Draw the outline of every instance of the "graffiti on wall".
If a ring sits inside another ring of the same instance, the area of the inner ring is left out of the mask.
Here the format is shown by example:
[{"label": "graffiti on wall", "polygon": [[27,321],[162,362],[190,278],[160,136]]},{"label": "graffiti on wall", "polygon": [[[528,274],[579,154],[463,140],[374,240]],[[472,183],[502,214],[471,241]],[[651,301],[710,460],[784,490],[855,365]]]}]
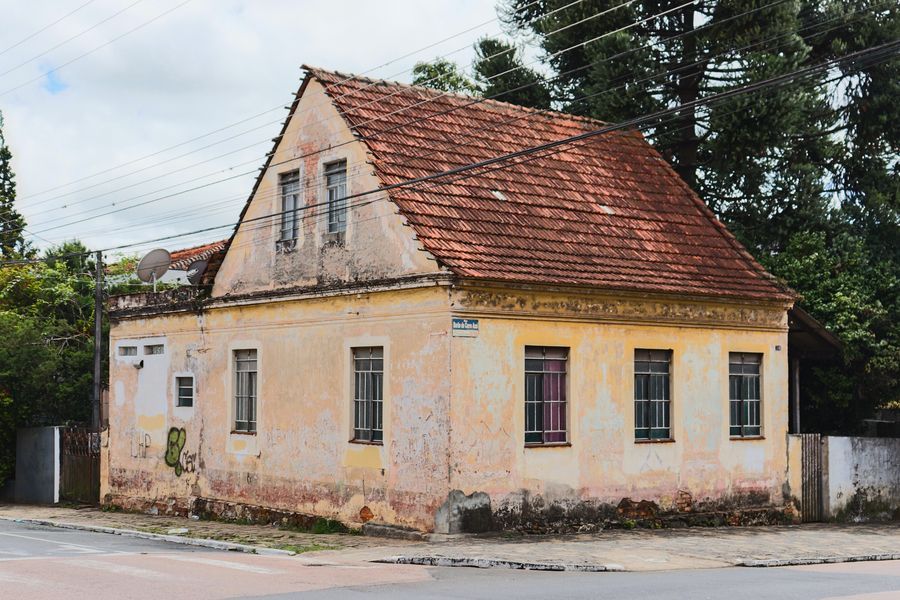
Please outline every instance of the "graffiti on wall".
[{"label": "graffiti on wall", "polygon": [[166,465],[174,468],[176,476],[180,476],[184,471],[184,467],[182,463],[181,456],[186,440],[186,430],[182,428],[171,427],[168,432],[165,459]]},{"label": "graffiti on wall", "polygon": [[132,429],[127,432],[130,439],[131,447],[131,458],[146,458],[148,449],[151,445],[152,439],[149,433]]},{"label": "graffiti on wall", "polygon": [[171,427],[168,431],[165,458],[165,462],[167,466],[174,468],[176,476],[180,476],[184,473],[191,473],[195,472],[196,468],[197,457],[196,453],[190,453],[184,449],[186,441],[186,430],[183,428]]}]

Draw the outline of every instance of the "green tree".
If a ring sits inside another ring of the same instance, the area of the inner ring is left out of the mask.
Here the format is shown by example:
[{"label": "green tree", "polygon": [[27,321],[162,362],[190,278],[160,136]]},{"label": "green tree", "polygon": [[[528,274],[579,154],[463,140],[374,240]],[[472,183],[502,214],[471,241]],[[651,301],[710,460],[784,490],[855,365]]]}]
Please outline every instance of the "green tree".
[{"label": "green tree", "polygon": [[413,84],[428,87],[446,92],[478,95],[478,87],[465,74],[461,72],[457,64],[446,59],[438,58],[431,62],[417,62],[413,69]]},{"label": "green tree", "polygon": [[14,468],[15,428],[26,426],[57,425],[73,422],[88,423],[91,415],[93,347],[93,262],[71,253],[85,248],[79,242],[71,242],[45,253],[44,262],[0,266],[0,426],[0,483],[8,476]]},{"label": "green tree", "polygon": [[2,113],[0,113],[0,258],[6,259],[23,257],[28,251],[28,246],[24,239],[23,230],[25,223],[23,216],[17,212],[14,206],[16,198],[16,183],[11,163],[12,157],[11,151],[6,143],[3,131],[3,120]]},{"label": "green tree", "polygon": [[474,63],[475,78],[483,96],[528,107],[543,109],[550,109],[551,101],[550,90],[539,73],[524,66],[518,48],[512,44],[493,38],[483,38],[475,44],[476,56]]}]

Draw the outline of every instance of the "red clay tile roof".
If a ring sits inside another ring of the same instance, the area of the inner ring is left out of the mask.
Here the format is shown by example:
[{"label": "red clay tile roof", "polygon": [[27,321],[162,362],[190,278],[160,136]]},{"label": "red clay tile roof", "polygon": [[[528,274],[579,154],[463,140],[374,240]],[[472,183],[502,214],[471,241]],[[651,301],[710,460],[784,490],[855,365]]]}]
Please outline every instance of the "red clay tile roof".
[{"label": "red clay tile roof", "polygon": [[191,263],[198,260],[208,259],[217,252],[223,250],[228,240],[222,240],[202,245],[185,249],[178,250],[171,252],[171,264],[170,269],[175,270],[187,270]]},{"label": "red clay tile roof", "polygon": [[[424,248],[458,276],[524,283],[582,285],[620,290],[763,299],[791,299],[794,293],[765,272],[655,150],[635,131],[620,131],[597,136],[559,150],[452,177],[396,189],[388,192]],[[372,153],[376,172],[384,185],[428,175],[596,129],[603,123],[562,113],[538,111],[495,101],[477,102],[465,96],[303,67],[324,85],[337,108]]]}]

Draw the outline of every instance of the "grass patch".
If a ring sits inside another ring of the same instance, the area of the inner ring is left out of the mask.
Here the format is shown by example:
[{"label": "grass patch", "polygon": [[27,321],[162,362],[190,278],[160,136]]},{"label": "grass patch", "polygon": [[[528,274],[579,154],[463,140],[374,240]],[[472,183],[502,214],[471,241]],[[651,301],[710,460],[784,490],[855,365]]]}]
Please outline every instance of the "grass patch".
[{"label": "grass patch", "polygon": [[352,530],[339,521],[331,519],[317,518],[311,526],[307,527],[299,525],[283,525],[279,528],[286,531],[291,531],[301,533],[326,534],[348,534],[356,533],[358,530]]}]

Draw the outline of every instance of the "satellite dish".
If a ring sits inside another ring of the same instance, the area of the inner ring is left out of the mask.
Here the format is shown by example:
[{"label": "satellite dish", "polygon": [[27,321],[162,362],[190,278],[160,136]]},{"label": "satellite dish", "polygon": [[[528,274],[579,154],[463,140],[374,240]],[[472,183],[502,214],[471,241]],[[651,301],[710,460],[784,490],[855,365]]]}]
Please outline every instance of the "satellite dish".
[{"label": "satellite dish", "polygon": [[190,264],[186,272],[187,280],[193,285],[197,285],[200,283],[201,279],[207,268],[207,261],[202,259],[194,261]]},{"label": "satellite dish", "polygon": [[145,255],[138,264],[137,271],[137,275],[140,280],[146,283],[153,283],[155,292],[156,288],[156,283],[167,271],[171,263],[171,257],[169,252],[164,249],[154,249]]}]

